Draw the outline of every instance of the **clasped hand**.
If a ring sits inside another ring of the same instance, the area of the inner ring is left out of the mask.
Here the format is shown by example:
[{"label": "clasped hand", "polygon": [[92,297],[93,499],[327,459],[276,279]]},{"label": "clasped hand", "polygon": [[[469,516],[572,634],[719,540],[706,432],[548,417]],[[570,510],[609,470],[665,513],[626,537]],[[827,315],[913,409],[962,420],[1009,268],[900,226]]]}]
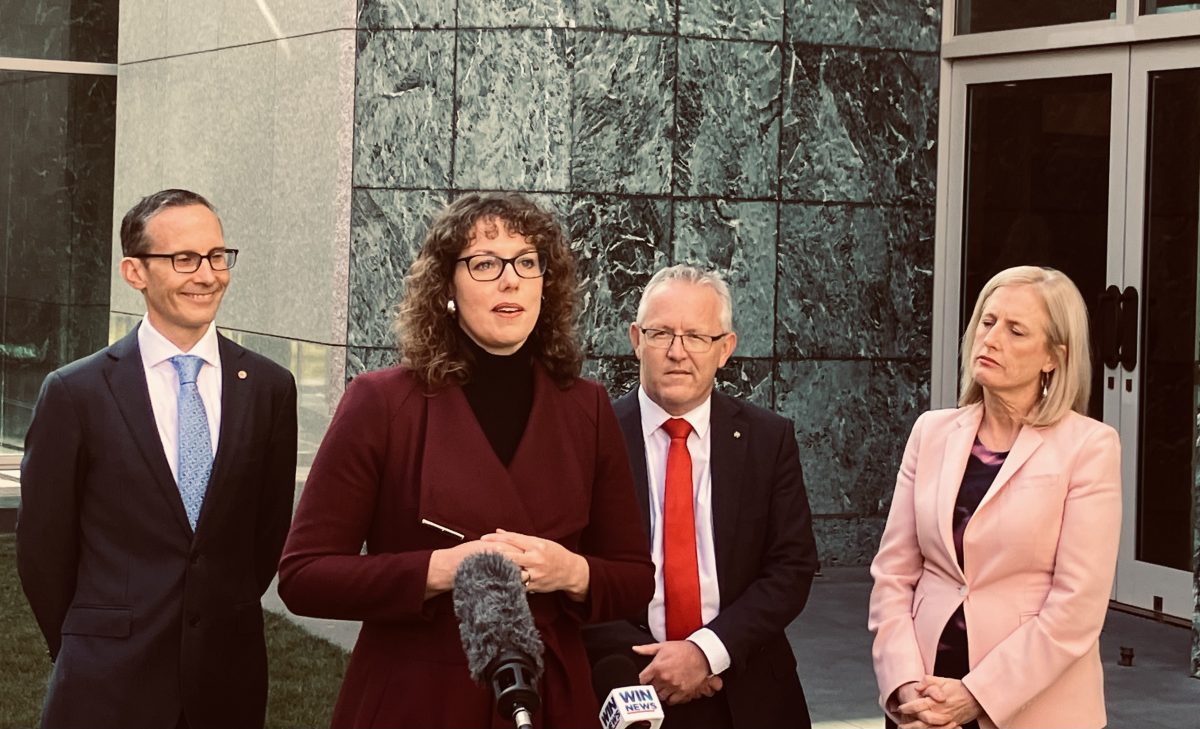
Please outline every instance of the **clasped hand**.
[{"label": "clasped hand", "polygon": [[632,646],[633,651],[641,655],[653,657],[650,663],[639,675],[639,681],[654,687],[661,701],[669,705],[681,704],[703,696],[710,697],[724,686],[720,676],[711,675],[707,658],[696,644],[686,640],[677,640],[650,644]]},{"label": "clasped hand", "polygon": [[521,570],[521,580],[529,592],[551,592],[562,590],[575,601],[582,601],[587,595],[590,571],[586,560],[554,541],[503,530],[447,549],[435,550],[431,556],[426,585],[426,598],[448,591],[453,587],[454,577],[463,560],[469,555],[481,552],[493,552],[503,555],[515,563]]},{"label": "clasped hand", "polygon": [[587,560],[554,541],[499,529],[495,533],[483,535],[480,540],[485,544],[511,548],[514,552],[507,555],[522,569],[522,580],[529,592],[553,592],[561,590],[574,600],[582,601],[587,594],[590,572]]},{"label": "clasped hand", "polygon": [[898,689],[897,696],[900,703],[896,711],[900,714],[899,729],[954,729],[979,717],[982,713],[982,707],[961,680],[926,675],[922,681],[905,684]]}]

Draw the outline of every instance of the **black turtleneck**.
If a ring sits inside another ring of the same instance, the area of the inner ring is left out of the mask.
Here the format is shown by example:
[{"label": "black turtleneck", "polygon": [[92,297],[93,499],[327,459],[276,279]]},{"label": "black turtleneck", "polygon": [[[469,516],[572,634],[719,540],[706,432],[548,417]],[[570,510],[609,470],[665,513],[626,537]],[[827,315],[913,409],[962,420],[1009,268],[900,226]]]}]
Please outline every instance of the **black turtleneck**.
[{"label": "black turtleneck", "polygon": [[529,340],[516,352],[510,355],[498,355],[487,352],[463,332],[460,337],[473,359],[470,378],[462,387],[466,398],[485,435],[499,459],[506,465],[511,462],[527,424],[533,397],[532,348]]}]

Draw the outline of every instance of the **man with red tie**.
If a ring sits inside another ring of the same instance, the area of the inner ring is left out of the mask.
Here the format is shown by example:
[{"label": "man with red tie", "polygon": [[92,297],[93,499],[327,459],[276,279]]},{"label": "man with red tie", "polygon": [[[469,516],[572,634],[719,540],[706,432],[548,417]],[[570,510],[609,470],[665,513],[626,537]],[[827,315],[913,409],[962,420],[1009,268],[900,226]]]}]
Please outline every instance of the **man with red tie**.
[{"label": "man with red tie", "polygon": [[609,655],[627,653],[638,660],[640,682],[653,685],[667,709],[664,727],[810,727],[809,715],[784,628],[803,610],[818,563],[794,430],[789,420],[744,401],[714,391],[714,376],[736,349],[730,293],[719,274],[681,265],[658,271],[645,288],[629,335],[640,365],[640,387],[617,401],[614,407],[624,433],[656,569],[656,589],[643,624],[609,623],[587,629],[584,634],[594,663]]}]

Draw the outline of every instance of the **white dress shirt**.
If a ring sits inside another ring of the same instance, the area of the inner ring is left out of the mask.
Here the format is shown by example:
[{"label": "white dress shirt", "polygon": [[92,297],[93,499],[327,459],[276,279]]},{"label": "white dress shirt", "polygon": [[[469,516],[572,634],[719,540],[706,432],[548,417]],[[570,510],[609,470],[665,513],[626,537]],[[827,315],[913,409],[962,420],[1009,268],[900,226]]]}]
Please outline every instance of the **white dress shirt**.
[{"label": "white dress shirt", "polygon": [[[710,397],[693,410],[680,416],[693,427],[686,441],[691,461],[702,622],[706,625],[718,615],[720,607],[720,598],[713,533],[711,486],[711,434],[710,427],[711,401]],[[663,557],[662,509],[665,492],[665,477],[670,438],[661,426],[672,416],[657,404],[639,387],[638,394],[647,466],[652,557],[655,564],[655,592],[648,608],[648,627],[657,641],[666,641],[664,588],[662,571]],[[711,672],[717,675],[730,667],[731,659],[722,641],[712,630],[702,627],[687,637],[700,648],[708,660]]]},{"label": "white dress shirt", "polygon": [[183,352],[153,327],[148,316],[144,316],[138,331],[138,343],[147,382],[153,413],[164,452],[172,474],[178,483],[178,403],[179,377],[169,358],[181,354],[191,354],[205,360],[197,377],[197,386],[206,411],[212,448],[215,455],[218,441],[221,417],[221,366],[215,325],[210,323],[207,331],[189,352]]}]

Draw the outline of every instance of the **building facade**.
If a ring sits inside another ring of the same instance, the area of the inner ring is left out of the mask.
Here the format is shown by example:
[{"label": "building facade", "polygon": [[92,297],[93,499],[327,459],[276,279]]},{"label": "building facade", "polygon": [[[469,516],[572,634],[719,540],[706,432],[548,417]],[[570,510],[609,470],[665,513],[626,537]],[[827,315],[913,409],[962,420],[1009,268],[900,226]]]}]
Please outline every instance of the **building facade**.
[{"label": "building facade", "polygon": [[[71,269],[108,267],[108,291],[54,303],[109,312],[82,329],[111,339],[138,321],[142,300],[115,275],[116,222],[142,194],[173,185],[198,190],[219,206],[230,244],[243,250],[219,323],[225,331],[292,368],[301,387],[302,462],[312,453],[349,377],[395,361],[389,325],[405,271],[433,213],[463,190],[521,190],[558,212],[580,261],[587,371],[619,395],[637,381],[626,335],[642,284],[661,266],[686,261],[721,269],[732,283],[739,348],[720,385],[794,419],[824,565],[865,564],[875,552],[907,431],[921,410],[954,404],[962,318],[990,273],[1017,262],[1055,265],[1078,281],[1092,308],[1097,357],[1092,411],[1122,433],[1126,514],[1115,598],[1121,603],[1196,623],[1193,672],[1200,676],[1200,469],[1198,463],[1197,208],[1200,186],[1200,8],[1186,3],[1121,0],[1046,3],[1029,0],[597,0],[126,1],[120,4],[111,218],[102,235],[83,228],[48,235],[97,260]],[[5,328],[4,366],[24,355],[45,371],[71,358],[69,348],[39,351],[37,335]],[[21,227],[9,194],[5,302],[25,302]],[[10,390],[5,375],[4,443],[19,446],[19,409],[37,390]],[[70,317],[32,327],[61,332]],[[18,71],[0,69],[0,89],[10,85]],[[77,336],[81,353],[99,345]]]}]

